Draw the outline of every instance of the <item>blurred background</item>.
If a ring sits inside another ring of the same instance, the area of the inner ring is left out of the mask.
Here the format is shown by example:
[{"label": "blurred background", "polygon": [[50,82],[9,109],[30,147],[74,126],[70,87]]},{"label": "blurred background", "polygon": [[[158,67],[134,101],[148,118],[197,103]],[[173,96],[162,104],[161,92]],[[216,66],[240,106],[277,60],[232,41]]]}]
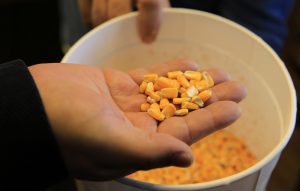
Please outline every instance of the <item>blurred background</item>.
[{"label": "blurred background", "polygon": [[[67,50],[69,42],[74,42],[82,33],[86,32],[84,28],[77,28],[72,31],[72,26],[70,31],[63,30],[67,18],[69,23],[80,21],[77,14],[74,15],[70,12],[64,12],[60,10],[68,10],[68,7],[77,6],[71,1],[45,0],[0,0],[0,63],[16,59],[23,59],[29,65],[40,63],[56,62],[60,62],[63,56],[63,52]],[[297,122],[296,127],[291,139],[282,154],[269,182],[267,190],[272,191],[296,191],[300,190],[300,126]],[[300,0],[296,0],[291,14],[287,22],[289,30],[288,35],[286,39],[284,48],[280,55],[287,67],[292,77],[298,95],[300,90]],[[72,180],[66,180],[66,181],[50,189],[57,191],[62,190],[67,191],[76,190]],[[72,39],[67,33],[74,33]],[[297,119],[300,118],[298,113]]]}]

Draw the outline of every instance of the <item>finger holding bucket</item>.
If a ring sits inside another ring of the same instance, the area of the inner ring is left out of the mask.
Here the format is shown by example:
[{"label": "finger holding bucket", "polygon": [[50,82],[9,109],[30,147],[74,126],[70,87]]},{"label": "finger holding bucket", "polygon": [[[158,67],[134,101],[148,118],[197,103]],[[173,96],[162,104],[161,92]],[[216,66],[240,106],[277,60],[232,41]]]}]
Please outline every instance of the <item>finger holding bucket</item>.
[{"label": "finger holding bucket", "polygon": [[147,43],[151,43],[155,40],[159,30],[162,20],[162,8],[164,7],[168,7],[170,6],[168,0],[137,0],[138,4],[137,4],[139,11],[138,19],[137,22],[138,26],[138,30],[143,42]]}]

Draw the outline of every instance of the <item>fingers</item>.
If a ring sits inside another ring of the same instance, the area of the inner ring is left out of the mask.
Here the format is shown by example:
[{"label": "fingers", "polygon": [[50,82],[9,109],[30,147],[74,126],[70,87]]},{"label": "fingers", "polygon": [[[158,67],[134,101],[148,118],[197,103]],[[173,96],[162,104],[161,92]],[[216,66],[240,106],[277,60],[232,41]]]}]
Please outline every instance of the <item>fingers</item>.
[{"label": "fingers", "polygon": [[[190,147],[183,142],[171,136],[164,134],[158,133],[153,134],[149,134],[141,139],[138,138],[138,136],[135,136],[135,156],[132,160],[132,165],[137,169],[145,169],[143,170],[149,169],[168,166],[172,165],[184,167],[188,166],[192,163],[193,159],[193,155]],[[137,144],[138,141],[138,146]]]},{"label": "fingers", "polygon": [[[140,170],[146,170],[156,168],[171,166],[187,167],[192,164],[194,158],[191,149],[188,145],[181,141],[171,136],[165,134],[157,133],[153,134],[137,133],[133,131],[129,136],[127,131],[125,140],[121,138],[117,144],[113,146],[110,151],[116,157],[113,161],[111,158],[104,159],[107,157],[105,155],[101,157],[100,161],[105,161],[106,166],[111,166],[110,170],[106,168],[105,169],[101,168],[91,177],[98,177],[95,179],[102,180],[107,180],[107,176],[111,179],[118,178],[129,174],[135,171]],[[97,169],[97,166],[90,171]],[[140,132],[142,131],[136,130]]]},{"label": "fingers", "polygon": [[169,0],[162,0],[162,6],[163,8],[167,8],[170,7],[170,3]]},{"label": "fingers", "polygon": [[168,71],[183,70],[181,71],[190,70],[198,70],[199,66],[196,62],[188,60],[174,60],[161,64],[157,64],[151,65],[147,68],[142,68],[133,70],[128,72],[129,74],[136,83],[139,84],[143,81],[143,75],[147,74],[148,73],[156,73],[159,75],[166,75]]},{"label": "fingers", "polygon": [[225,71],[221,69],[217,69],[211,68],[213,69],[208,69],[206,70],[213,79],[215,84],[217,84],[230,80],[230,78],[229,74]]},{"label": "fingers", "polygon": [[154,41],[158,33],[161,24],[162,16],[162,8],[163,4],[161,0],[139,0],[138,3],[138,7],[139,11],[137,23],[138,25],[138,31],[141,37],[143,42],[148,43],[150,43]]},{"label": "fingers", "polygon": [[229,125],[238,119],[241,113],[241,110],[237,103],[230,101],[219,101],[208,106],[204,108],[194,111],[190,113],[184,117],[172,117],[167,119],[160,124],[158,130],[159,132],[171,135],[189,144],[191,144],[195,142],[199,139],[217,130],[225,127]]},{"label": "fingers", "polygon": [[90,12],[91,10],[91,20],[92,24],[94,27],[104,22],[108,19],[108,9],[107,11],[108,4],[107,0],[92,0],[92,6]]},{"label": "fingers", "polygon": [[78,0],[78,4],[81,16],[83,21],[87,26],[91,26],[91,14],[90,9],[91,11],[92,4],[91,0]]},{"label": "fingers", "polygon": [[131,12],[131,0],[109,0],[108,3],[108,19],[110,19],[127,13]]},{"label": "fingers", "polygon": [[233,81],[225,81],[225,82],[218,84],[212,88],[211,87],[212,92],[212,96],[210,98],[206,103],[206,105],[211,104],[218,101],[223,101],[227,100],[230,101],[239,102],[246,97],[247,93],[247,90],[243,84],[239,82]]}]

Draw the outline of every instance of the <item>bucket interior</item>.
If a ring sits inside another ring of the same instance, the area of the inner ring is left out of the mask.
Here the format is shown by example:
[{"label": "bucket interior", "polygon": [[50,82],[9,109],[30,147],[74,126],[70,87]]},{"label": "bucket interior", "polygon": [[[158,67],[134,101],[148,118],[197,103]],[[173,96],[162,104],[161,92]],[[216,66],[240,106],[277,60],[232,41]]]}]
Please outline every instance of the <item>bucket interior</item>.
[{"label": "bucket interior", "polygon": [[286,135],[290,133],[293,126],[293,108],[295,104],[295,100],[292,83],[284,65],[276,55],[261,39],[242,27],[241,27],[219,17],[206,13],[200,13],[188,12],[179,9],[176,12],[170,11],[164,14],[164,23],[160,31],[158,38],[155,43],[148,45],[141,43],[138,37],[135,25],[135,16],[123,17],[122,22],[118,22],[118,19],[114,20],[114,25],[109,22],[93,30],[90,34],[79,41],[64,58],[63,62],[74,63],[83,63],[103,67],[111,67],[123,70],[127,70],[138,67],[143,67],[155,63],[161,63],[176,58],[189,58],[197,61],[202,68],[216,67],[221,68],[229,72],[233,79],[244,83],[248,90],[248,97],[239,104],[242,106],[242,115],[240,119],[229,127],[227,129],[243,139],[251,150],[257,156],[258,160],[262,160],[271,152],[281,152],[281,150],[274,151],[284,138],[290,138]]}]

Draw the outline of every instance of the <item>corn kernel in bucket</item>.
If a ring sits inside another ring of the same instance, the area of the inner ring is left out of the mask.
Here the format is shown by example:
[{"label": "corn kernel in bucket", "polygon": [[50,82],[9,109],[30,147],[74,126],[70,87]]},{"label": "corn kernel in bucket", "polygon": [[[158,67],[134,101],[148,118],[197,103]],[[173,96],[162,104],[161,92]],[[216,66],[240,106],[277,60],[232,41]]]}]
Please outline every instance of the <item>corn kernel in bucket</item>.
[{"label": "corn kernel in bucket", "polygon": [[222,178],[243,171],[256,163],[256,158],[246,146],[242,140],[226,130],[220,130],[206,137],[192,145],[192,149],[195,159],[192,165],[188,168],[170,167],[160,168],[147,171],[139,171],[127,176],[130,178],[142,181],[158,184],[188,184],[199,183]]}]

